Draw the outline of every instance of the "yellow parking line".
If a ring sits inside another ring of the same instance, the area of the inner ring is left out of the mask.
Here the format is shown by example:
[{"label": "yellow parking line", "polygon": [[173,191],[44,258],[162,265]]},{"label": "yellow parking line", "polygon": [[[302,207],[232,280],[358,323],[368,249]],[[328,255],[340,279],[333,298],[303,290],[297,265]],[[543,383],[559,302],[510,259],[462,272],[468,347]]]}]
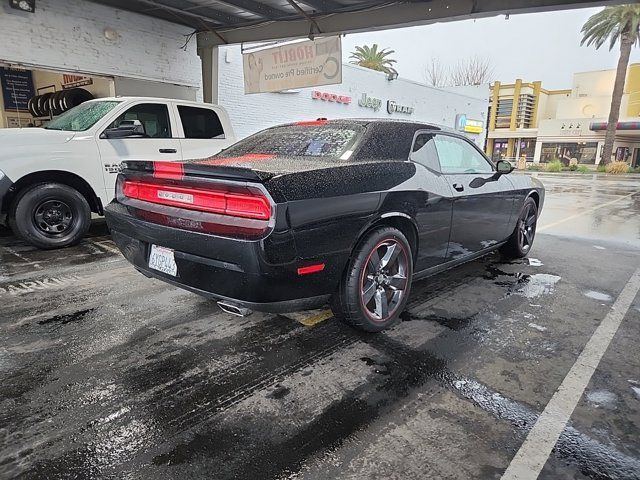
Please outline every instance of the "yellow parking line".
[{"label": "yellow parking line", "polygon": [[324,310],[324,311],[306,318],[298,320],[298,322],[306,326],[313,326],[318,324],[333,317],[333,312],[330,310]]}]

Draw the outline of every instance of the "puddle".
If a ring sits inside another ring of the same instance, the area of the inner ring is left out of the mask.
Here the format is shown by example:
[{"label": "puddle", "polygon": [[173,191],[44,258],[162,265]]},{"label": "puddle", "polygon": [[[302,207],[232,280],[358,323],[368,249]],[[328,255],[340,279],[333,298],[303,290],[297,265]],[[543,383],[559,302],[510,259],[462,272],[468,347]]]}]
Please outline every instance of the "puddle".
[{"label": "puddle", "polygon": [[265,396],[268,398],[273,399],[281,399],[290,393],[290,389],[289,388],[282,385],[278,384],[274,390]]},{"label": "puddle", "polygon": [[611,296],[605,293],[596,291],[588,290],[590,291],[583,292],[584,295],[589,298],[599,301],[607,302],[611,302],[613,299]]},{"label": "puddle", "polygon": [[631,388],[634,393],[638,399],[639,401],[640,399],[640,387],[632,386]]},{"label": "puddle", "polygon": [[606,250],[606,248],[601,246],[596,245],[592,246],[596,249],[601,250]]},{"label": "puddle", "polygon": [[529,265],[539,267],[537,266],[542,266],[544,265],[540,260],[533,258],[527,258],[528,262]]},{"label": "puddle", "polygon": [[603,407],[612,409],[616,407],[617,400],[617,396],[615,393],[605,390],[596,390],[590,392],[586,395],[588,402],[592,404],[597,407]]},{"label": "puddle", "polygon": [[545,294],[549,294],[554,293],[555,285],[561,278],[560,276],[549,274],[532,274],[534,275],[529,275],[522,279],[521,284],[514,293],[520,295],[522,295],[530,299],[538,297]]},{"label": "puddle", "polygon": [[364,362],[368,366],[375,366],[374,371],[375,373],[383,375],[390,375],[387,365],[379,362],[369,357],[361,357],[360,360]]},{"label": "puddle", "polygon": [[58,323],[65,324],[81,320],[86,316],[95,310],[95,308],[88,309],[82,310],[69,314],[58,315],[39,321],[38,324],[42,325],[52,323]]},{"label": "puddle", "polygon": [[543,332],[547,330],[547,328],[543,326],[533,323],[529,323],[528,326],[537,330],[541,332]]}]

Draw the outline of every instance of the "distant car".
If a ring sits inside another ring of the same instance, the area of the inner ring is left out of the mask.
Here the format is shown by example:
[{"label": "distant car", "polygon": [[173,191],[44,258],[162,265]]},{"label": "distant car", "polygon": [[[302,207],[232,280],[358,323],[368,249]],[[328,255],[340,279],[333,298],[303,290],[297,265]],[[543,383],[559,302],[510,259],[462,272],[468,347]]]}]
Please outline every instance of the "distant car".
[{"label": "distant car", "polygon": [[0,224],[8,224],[16,235],[35,246],[45,249],[59,248],[79,243],[90,226],[92,212],[102,215],[104,206],[114,198],[115,182],[121,161],[152,159],[174,161],[201,156],[213,155],[236,141],[227,113],[222,107],[216,105],[160,98],[140,97],[113,97],[87,101],[56,117],[43,128],[9,128],[0,130]]},{"label": "distant car", "polygon": [[379,331],[393,324],[405,307],[413,280],[431,275],[501,248],[505,255],[515,258],[525,256],[531,248],[544,198],[543,184],[529,176],[508,176],[513,168],[504,160],[494,165],[469,139],[429,124],[375,120],[320,120],[268,128],[209,158],[178,163],[126,162],[117,180],[117,197],[105,210],[113,238],[124,255],[140,272],[216,300],[224,310],[243,315],[253,310],[279,312],[306,309],[330,302],[334,313],[352,325],[368,331]]}]

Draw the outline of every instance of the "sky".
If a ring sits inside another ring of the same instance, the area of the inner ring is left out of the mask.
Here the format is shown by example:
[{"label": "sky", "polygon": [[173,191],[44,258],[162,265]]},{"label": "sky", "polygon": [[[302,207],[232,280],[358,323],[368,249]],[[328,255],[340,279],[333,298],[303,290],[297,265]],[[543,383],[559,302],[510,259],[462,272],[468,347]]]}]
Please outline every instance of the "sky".
[{"label": "sky", "polygon": [[[393,57],[398,61],[396,67],[401,77],[425,82],[424,70],[431,57],[435,57],[445,64],[454,64],[458,61],[476,55],[489,58],[494,67],[494,79],[506,83],[511,83],[518,77],[528,82],[542,80],[544,88],[551,89],[571,88],[572,73],[616,68],[619,51],[618,43],[611,52],[606,44],[598,50],[593,47],[580,47],[581,27],[590,16],[602,9],[590,8],[553,12],[513,15],[507,21],[504,15],[489,18],[440,23],[431,25],[348,35],[343,38],[343,54],[345,61],[356,45],[379,43],[380,47],[395,50]],[[630,62],[640,62],[640,48],[635,47]]]}]

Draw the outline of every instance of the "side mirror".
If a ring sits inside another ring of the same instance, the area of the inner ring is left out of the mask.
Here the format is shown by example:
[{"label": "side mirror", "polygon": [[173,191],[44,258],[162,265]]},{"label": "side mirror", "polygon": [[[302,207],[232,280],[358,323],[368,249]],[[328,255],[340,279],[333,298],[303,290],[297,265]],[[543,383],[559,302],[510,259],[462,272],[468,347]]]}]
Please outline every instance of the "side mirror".
[{"label": "side mirror", "polygon": [[130,121],[123,121],[118,127],[106,129],[100,136],[100,138],[113,139],[137,137],[138,138],[147,136],[143,124],[138,120],[134,120]]},{"label": "side mirror", "polygon": [[505,160],[499,160],[496,165],[497,173],[500,174],[507,174],[511,173],[514,169],[514,168],[511,164],[511,163]]}]

